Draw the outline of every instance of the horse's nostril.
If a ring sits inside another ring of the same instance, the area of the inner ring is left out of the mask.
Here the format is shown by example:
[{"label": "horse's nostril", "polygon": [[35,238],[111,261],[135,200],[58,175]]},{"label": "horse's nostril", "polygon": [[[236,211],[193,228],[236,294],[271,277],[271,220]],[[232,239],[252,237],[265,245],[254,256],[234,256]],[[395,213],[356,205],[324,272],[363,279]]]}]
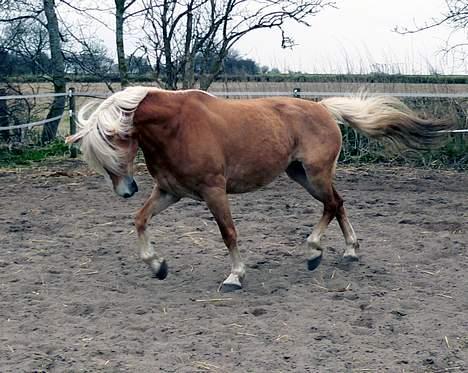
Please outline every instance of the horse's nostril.
[{"label": "horse's nostril", "polygon": [[138,192],[138,187],[137,183],[133,180],[132,185],[132,189],[134,193]]},{"label": "horse's nostril", "polygon": [[125,193],[124,195],[123,193],[123,198],[129,198],[133,195],[129,193]]}]

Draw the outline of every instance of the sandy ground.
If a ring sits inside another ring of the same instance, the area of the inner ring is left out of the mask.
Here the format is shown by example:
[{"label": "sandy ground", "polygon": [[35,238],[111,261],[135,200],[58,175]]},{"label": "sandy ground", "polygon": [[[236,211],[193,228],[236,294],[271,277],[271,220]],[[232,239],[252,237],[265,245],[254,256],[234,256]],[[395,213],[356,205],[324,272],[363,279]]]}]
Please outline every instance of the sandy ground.
[{"label": "sandy ground", "polygon": [[10,372],[360,372],[460,372],[468,370],[468,253],[468,173],[379,167],[339,168],[336,184],[345,201],[361,243],[360,262],[347,266],[340,262],[344,243],[336,222],[332,223],[323,241],[327,251],[321,266],[311,273],[306,268],[303,242],[321,215],[321,206],[285,176],[261,191],[231,198],[233,214],[237,223],[242,254],[249,268],[244,290],[233,293],[218,293],[218,287],[229,271],[229,261],[213,219],[203,204],[185,199],[153,220],[150,230],[153,240],[170,265],[170,274],[164,282],[153,278],[137,256],[132,217],[150,191],[152,181],[143,173],[137,177],[141,191],[132,200],[119,200],[98,176],[90,175],[80,162],[63,161],[47,168],[0,173],[0,372]]}]

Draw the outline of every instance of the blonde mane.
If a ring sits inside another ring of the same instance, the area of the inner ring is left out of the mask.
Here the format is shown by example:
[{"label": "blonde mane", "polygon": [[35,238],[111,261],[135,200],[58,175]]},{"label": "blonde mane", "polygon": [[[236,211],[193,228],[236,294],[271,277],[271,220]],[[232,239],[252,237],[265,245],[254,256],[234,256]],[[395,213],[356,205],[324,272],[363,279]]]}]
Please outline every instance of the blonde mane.
[{"label": "blonde mane", "polygon": [[122,173],[121,166],[126,155],[125,151],[120,149],[110,142],[109,138],[115,135],[123,137],[129,134],[133,124],[133,116],[134,112],[140,103],[146,96],[149,91],[156,88],[144,87],[130,87],[114,94],[105,100],[94,110],[96,103],[92,102],[85,105],[79,112],[77,116],[77,121],[80,129],[81,130],[68,141],[71,142],[81,139],[81,150],[85,161],[94,169],[98,172],[105,175],[107,170],[117,175]]}]

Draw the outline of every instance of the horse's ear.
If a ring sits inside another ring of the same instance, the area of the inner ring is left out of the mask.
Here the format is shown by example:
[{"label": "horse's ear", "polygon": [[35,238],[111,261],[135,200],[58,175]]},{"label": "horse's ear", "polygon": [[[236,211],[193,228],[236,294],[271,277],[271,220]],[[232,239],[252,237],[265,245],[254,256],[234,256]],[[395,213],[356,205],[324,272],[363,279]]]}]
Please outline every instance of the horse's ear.
[{"label": "horse's ear", "polygon": [[83,136],[83,132],[81,131],[73,135],[71,135],[65,138],[65,143],[70,144],[78,142]]}]

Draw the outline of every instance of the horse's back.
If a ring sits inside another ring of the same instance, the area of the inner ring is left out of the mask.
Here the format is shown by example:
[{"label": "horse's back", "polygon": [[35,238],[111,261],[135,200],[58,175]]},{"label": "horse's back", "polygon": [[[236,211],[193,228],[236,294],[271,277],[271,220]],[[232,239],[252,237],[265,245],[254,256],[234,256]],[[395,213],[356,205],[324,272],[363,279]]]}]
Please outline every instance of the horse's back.
[{"label": "horse's back", "polygon": [[235,144],[242,144],[244,151],[249,148],[258,156],[273,152],[287,158],[289,163],[293,160],[309,159],[309,161],[326,162],[330,160],[334,161],[341,148],[341,132],[335,120],[325,107],[316,102],[286,97],[271,98],[247,100],[214,100],[213,103],[216,107],[216,111],[223,114],[225,138],[229,139],[231,134],[235,135]]}]

